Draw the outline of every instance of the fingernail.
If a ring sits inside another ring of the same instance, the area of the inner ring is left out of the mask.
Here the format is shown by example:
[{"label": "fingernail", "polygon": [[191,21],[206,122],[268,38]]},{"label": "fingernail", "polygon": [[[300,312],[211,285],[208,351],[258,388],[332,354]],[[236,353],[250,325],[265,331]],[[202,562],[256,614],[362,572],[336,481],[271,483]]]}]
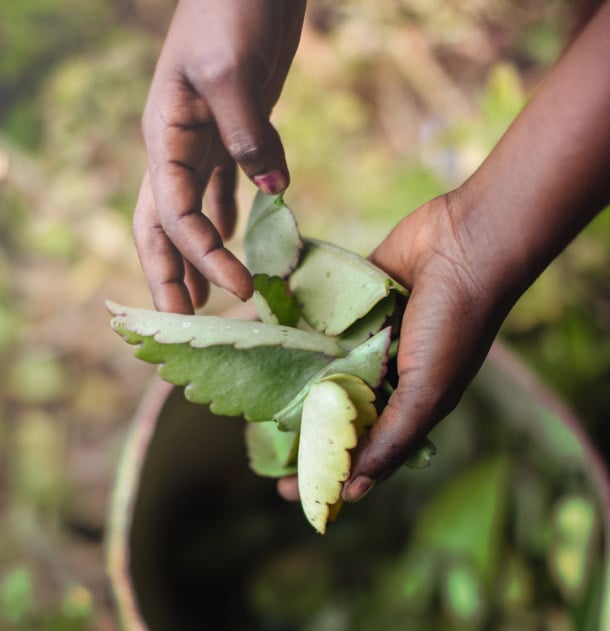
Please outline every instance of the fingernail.
[{"label": "fingernail", "polygon": [[284,174],[278,170],[274,170],[265,174],[254,176],[253,179],[254,183],[264,192],[271,195],[275,195],[284,191],[288,185]]},{"label": "fingernail", "polygon": [[375,483],[372,479],[366,476],[360,475],[355,478],[344,490],[343,496],[346,502],[357,502],[364,498],[367,493],[372,489]]}]

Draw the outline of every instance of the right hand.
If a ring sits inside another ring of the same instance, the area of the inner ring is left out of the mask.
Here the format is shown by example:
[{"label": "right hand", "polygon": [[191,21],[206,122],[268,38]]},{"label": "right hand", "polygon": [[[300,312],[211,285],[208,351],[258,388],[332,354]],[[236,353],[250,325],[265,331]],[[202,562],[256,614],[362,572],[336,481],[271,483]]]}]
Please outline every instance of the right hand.
[{"label": "right hand", "polygon": [[[282,192],[288,184],[289,176],[281,140],[269,120],[271,110],[278,98],[299,41],[305,7],[303,0],[180,0],[156,68],[143,118],[143,131],[148,157],[148,170],[143,179],[134,216],[134,236],[141,263],[157,310],[190,313],[205,302],[208,280],[246,300],[254,290],[248,270],[222,243],[233,231],[236,218],[234,193],[237,164],[262,191],[273,194]],[[206,214],[202,214],[202,198],[206,192]]]},{"label": "right hand", "polygon": [[[407,288],[410,293],[402,321],[397,360],[399,382],[388,403],[369,433],[362,437],[352,456],[350,477],[344,484],[342,495],[346,501],[358,501],[379,481],[385,478],[402,465],[419,441],[453,409],[483,361],[503,319],[518,294],[510,280],[510,268],[494,267],[495,243],[482,237],[473,244],[456,208],[456,193],[448,193],[423,205],[401,221],[371,255],[370,260]],[[293,476],[278,481],[278,491],[285,499],[298,500],[297,482]]]}]

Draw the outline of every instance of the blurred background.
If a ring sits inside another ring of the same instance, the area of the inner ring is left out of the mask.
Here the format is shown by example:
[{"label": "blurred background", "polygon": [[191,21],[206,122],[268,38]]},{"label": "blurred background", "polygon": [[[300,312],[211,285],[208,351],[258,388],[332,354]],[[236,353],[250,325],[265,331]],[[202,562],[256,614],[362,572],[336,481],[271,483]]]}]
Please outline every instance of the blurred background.
[{"label": "blurred background", "polygon": [[[110,329],[104,299],[146,308],[151,305],[131,240],[130,219],[145,161],[139,122],[152,72],[175,3],[168,0],[33,0],[0,5],[0,629],[118,629],[104,570],[104,542],[109,499],[126,428],[154,369],[138,362]],[[390,0],[338,2],[310,0],[302,42],[273,120],[284,141],[293,182],[286,196],[304,234],[329,240],[366,255],[404,214],[461,182],[473,171],[509,124],[562,49],[587,7],[563,0],[532,3],[519,0]],[[610,447],[604,431],[610,408],[610,213],[602,213],[551,266],[518,304],[502,329],[502,339],[579,415],[592,439],[608,459]],[[447,628],[583,629],[573,611],[594,606],[582,604],[589,578],[586,571],[576,592],[551,582],[539,607],[535,571],[547,557],[527,552],[500,564],[517,587],[514,627],[499,600],[462,618],[450,600],[430,596],[416,626],[383,626],[379,620],[361,628],[424,629],[440,609]],[[259,574],[252,592],[261,609],[260,629],[295,629],[314,625],[313,608],[274,614]],[[572,517],[600,524],[590,495],[576,484],[562,500],[574,500]],[[458,602],[479,602],[476,589],[463,596],[463,586],[472,585],[473,575],[459,565],[454,577]],[[346,612],[315,623],[314,629],[356,629]],[[229,298],[215,290],[206,312],[220,312],[232,303]],[[247,209],[254,192],[251,184],[241,181],[239,195],[242,210]],[[399,570],[388,563],[375,577],[395,582]],[[446,523],[441,508],[427,515],[428,525]],[[548,542],[550,525],[541,522],[541,538]],[[244,214],[232,247],[238,252]],[[492,467],[481,479],[504,475]],[[510,521],[514,505],[509,503],[502,519]],[[561,472],[547,486],[557,491]],[[396,612],[396,602],[379,605]]]}]

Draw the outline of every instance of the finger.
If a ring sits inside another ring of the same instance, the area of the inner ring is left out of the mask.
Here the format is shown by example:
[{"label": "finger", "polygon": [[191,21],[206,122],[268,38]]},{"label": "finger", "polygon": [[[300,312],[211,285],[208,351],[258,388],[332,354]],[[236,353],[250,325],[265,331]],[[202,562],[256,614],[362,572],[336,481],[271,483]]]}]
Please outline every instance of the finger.
[{"label": "finger", "polygon": [[184,259],[184,283],[186,286],[190,296],[192,304],[195,309],[203,307],[209,295],[209,283],[190,262]]},{"label": "finger", "polygon": [[497,328],[482,325],[486,318],[460,289],[453,293],[443,283],[440,276],[433,274],[413,290],[404,314],[398,356],[399,382],[385,409],[354,455],[350,477],[343,489],[343,498],[348,501],[358,501],[375,482],[386,477],[402,464],[420,439],[426,436],[433,426],[452,410],[486,355]]},{"label": "finger", "polygon": [[291,476],[287,476],[279,479],[277,483],[277,490],[280,496],[289,501],[299,501],[300,497],[298,487],[298,480],[296,475]]},{"label": "finger", "polygon": [[269,119],[269,113],[263,104],[259,86],[247,68],[230,68],[212,76],[208,75],[203,77],[191,72],[188,77],[198,92],[203,95],[212,113],[224,146],[231,157],[260,189],[269,194],[278,194],[284,191],[289,183],[289,175],[284,150],[279,136]]},{"label": "finger", "polygon": [[225,161],[215,168],[210,178],[205,194],[205,205],[207,214],[224,240],[232,236],[236,224],[237,212],[235,198],[236,174],[236,164],[232,161]]},{"label": "finger", "polygon": [[184,265],[182,256],[167,237],[159,221],[150,185],[150,179],[147,171],[141,186],[134,214],[133,227],[135,243],[143,271],[151,292],[155,308],[161,311],[189,314],[193,312],[193,306],[189,292],[184,282]]},{"label": "finger", "polygon": [[413,393],[407,383],[395,391],[383,412],[369,433],[362,440],[353,456],[351,474],[349,479],[344,485],[342,492],[343,499],[349,502],[359,501],[372,489],[375,483],[388,476],[406,460],[412,445],[416,444],[418,438],[427,434],[429,423],[428,414],[413,414],[410,408],[413,402],[408,397]]},{"label": "finger", "polygon": [[[209,154],[215,151],[214,132],[209,126],[204,125],[196,128],[185,128],[177,126],[170,126],[159,132],[149,134],[147,144],[151,175],[151,186],[159,218],[164,231],[177,249],[202,275],[216,285],[234,294],[244,301],[251,296],[253,289],[251,276],[245,266],[230,252],[224,247],[220,234],[213,224],[202,212],[202,196],[214,164]],[[198,147],[201,157],[194,158]]]}]

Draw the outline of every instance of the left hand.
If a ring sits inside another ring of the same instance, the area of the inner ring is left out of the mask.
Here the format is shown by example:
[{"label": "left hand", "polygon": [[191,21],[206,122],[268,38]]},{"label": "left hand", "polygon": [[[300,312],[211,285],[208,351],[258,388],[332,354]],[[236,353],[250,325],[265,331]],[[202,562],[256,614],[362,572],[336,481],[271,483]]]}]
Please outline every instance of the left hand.
[{"label": "left hand", "polygon": [[[134,216],[134,234],[137,249],[156,309],[189,314],[206,299],[208,280],[246,300],[252,293],[252,280],[248,271],[222,242],[232,234],[236,216],[234,194],[236,164],[266,193],[280,193],[288,184],[289,176],[281,140],[269,120],[271,109],[278,98],[299,40],[305,6],[305,0],[180,0],[158,62],[143,117],[143,131],[148,157],[148,171],[144,176]],[[202,213],[202,196],[206,192],[207,215]]]}]

